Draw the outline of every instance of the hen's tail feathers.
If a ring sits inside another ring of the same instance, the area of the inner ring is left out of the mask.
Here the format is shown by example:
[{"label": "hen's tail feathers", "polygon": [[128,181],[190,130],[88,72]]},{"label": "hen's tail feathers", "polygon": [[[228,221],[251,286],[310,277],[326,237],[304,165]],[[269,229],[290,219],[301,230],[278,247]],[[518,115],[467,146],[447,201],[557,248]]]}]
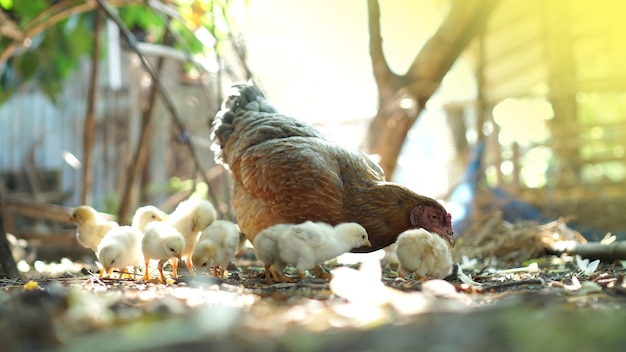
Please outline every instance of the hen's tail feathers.
[{"label": "hen's tail feathers", "polygon": [[230,138],[234,131],[232,125],[235,118],[240,114],[248,111],[272,113],[276,113],[277,109],[268,102],[261,91],[251,79],[250,81],[236,83],[231,86],[228,96],[224,101],[221,108],[213,122],[211,138],[214,140],[213,149],[216,155],[216,159],[221,159],[221,150]]}]

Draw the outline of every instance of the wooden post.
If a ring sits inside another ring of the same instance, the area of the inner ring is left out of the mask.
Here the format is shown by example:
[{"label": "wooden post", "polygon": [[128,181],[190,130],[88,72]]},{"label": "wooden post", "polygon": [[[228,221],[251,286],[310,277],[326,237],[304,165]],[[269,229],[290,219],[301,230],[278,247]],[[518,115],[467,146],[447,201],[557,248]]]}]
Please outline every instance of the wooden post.
[{"label": "wooden post", "polygon": [[20,274],[18,270],[9,245],[6,235],[4,224],[4,218],[3,214],[5,209],[3,200],[0,194],[0,278],[6,278],[15,279],[20,277]]}]

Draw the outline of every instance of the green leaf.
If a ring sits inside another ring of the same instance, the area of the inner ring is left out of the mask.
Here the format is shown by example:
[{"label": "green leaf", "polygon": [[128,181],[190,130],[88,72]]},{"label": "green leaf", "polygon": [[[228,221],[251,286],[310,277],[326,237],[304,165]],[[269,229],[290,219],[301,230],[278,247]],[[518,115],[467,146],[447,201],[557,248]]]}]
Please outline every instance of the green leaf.
[{"label": "green leaf", "polygon": [[13,10],[15,14],[20,18],[20,26],[24,27],[34,18],[42,12],[46,10],[49,6],[53,5],[51,1],[50,5],[46,0],[15,0],[13,3]]},{"label": "green leaf", "polygon": [[33,52],[27,52],[20,56],[15,60],[14,64],[17,70],[19,78],[23,80],[28,80],[34,76],[39,66],[39,59],[37,54]]},{"label": "green leaf", "polygon": [[13,1],[11,0],[0,0],[0,7],[1,7],[6,10],[11,10],[13,7]]}]

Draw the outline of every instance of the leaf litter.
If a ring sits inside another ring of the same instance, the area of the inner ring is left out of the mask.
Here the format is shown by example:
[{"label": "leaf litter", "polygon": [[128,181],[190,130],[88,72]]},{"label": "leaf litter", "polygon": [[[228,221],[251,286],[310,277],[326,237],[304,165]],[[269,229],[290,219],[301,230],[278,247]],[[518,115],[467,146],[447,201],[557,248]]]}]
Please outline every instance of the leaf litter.
[{"label": "leaf litter", "polygon": [[623,263],[593,261],[579,256],[546,254],[546,243],[581,239],[561,221],[541,225],[532,223],[508,224],[501,220],[486,222],[482,234],[461,238],[454,252],[457,264],[453,274],[445,280],[424,281],[398,278],[396,264],[366,255],[361,263],[333,261],[324,266],[334,274],[331,281],[309,277],[296,283],[265,284],[263,264],[257,261],[251,248],[233,261],[224,280],[203,274],[192,276],[183,271],[180,278],[165,284],[140,280],[99,278],[97,266],[64,259],[57,263],[36,262],[20,280],[0,280],[0,336],[8,350],[111,351],[171,350],[184,347],[191,350],[299,350],[318,351],[354,349],[381,350],[417,349],[426,350],[482,350],[486,349],[533,350],[547,346],[556,351],[584,347],[593,339],[592,349],[617,350],[626,340],[617,329],[625,317],[626,287]]}]

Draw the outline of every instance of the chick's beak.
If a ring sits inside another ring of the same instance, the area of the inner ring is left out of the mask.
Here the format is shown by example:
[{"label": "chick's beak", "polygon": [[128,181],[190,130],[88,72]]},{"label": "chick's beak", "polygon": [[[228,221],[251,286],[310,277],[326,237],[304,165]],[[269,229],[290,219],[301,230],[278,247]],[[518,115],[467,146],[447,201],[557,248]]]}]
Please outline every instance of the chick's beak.
[{"label": "chick's beak", "polygon": [[72,223],[74,222],[74,220],[72,216],[71,215],[68,219],[69,222]]},{"label": "chick's beak", "polygon": [[364,243],[364,246],[370,247],[372,246],[370,241],[369,240],[365,240],[367,241]]}]

